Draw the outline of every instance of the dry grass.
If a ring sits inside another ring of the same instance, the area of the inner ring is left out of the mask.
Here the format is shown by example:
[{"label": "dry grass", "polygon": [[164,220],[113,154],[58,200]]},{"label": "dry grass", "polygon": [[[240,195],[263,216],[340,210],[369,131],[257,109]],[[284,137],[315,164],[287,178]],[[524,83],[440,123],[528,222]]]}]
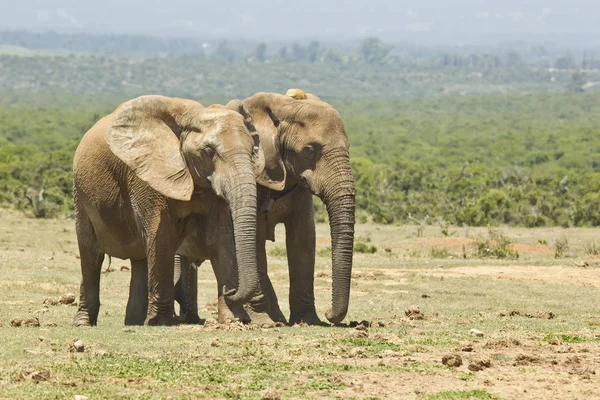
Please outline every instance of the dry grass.
[{"label": "dry grass", "polygon": [[[600,312],[597,305],[600,272],[598,256],[592,252],[596,229],[503,229],[521,256],[516,260],[474,259],[472,244],[488,234],[486,229],[449,228],[451,236],[445,237],[438,227],[425,227],[422,237],[418,237],[416,227],[357,225],[357,235],[362,242],[377,246],[377,254],[356,254],[349,320],[374,322],[369,329],[294,327],[266,329],[218,325],[123,329],[129,272],[119,270],[129,263],[113,259],[112,272],[102,274],[102,305],[98,328],[74,328],[69,325],[76,308],[69,305],[43,306],[44,299],[78,291],[79,271],[73,221],[27,219],[5,210],[0,212],[0,398],[71,398],[78,394],[91,398],[259,398],[269,391],[271,398],[330,398],[488,399],[509,398],[600,398],[598,370],[600,359]],[[330,303],[331,270],[326,248],[329,244],[327,225],[318,225],[318,247],[322,250],[317,260],[315,284],[318,310],[322,315]],[[287,313],[287,263],[275,248],[283,246],[283,229],[277,229],[277,243],[269,243],[271,274],[283,311]],[[216,284],[208,263],[200,268],[200,305],[207,304],[201,315],[211,321]],[[11,327],[11,320],[34,318],[39,318],[40,327]],[[460,354],[463,366],[450,368],[442,364],[443,355]],[[569,249],[557,260],[553,243],[568,237]],[[79,338],[86,344],[83,352],[73,352],[72,343]],[[407,317],[404,311],[416,305],[420,312]],[[488,359],[491,367],[472,372]],[[484,333],[481,337],[471,333],[472,328]]]}]

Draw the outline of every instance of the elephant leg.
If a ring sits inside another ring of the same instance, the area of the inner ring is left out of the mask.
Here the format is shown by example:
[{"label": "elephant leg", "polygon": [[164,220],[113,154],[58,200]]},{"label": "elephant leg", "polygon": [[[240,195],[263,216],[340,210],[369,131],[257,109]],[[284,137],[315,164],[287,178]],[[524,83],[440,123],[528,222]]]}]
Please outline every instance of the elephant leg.
[{"label": "elephant leg", "polygon": [[298,206],[285,222],[286,234],[286,245],[289,270],[290,288],[289,296],[290,308],[290,325],[303,322],[310,325],[322,325],[323,323],[316,313],[314,293],[314,276],[316,237],[312,203],[312,197],[309,192],[307,197],[300,202]]},{"label": "elephant leg", "polygon": [[82,279],[80,287],[80,298],[79,307],[73,320],[73,326],[96,326],[100,305],[100,296],[99,298],[101,269],[105,254],[101,250],[94,230],[90,220],[84,213],[79,212],[76,225],[76,229],[79,248]]},{"label": "elephant leg", "polygon": [[253,324],[257,324],[263,326],[275,325],[275,322],[287,323],[285,317],[279,307],[277,298],[273,287],[267,273],[268,269],[265,245],[266,239],[266,220],[261,218],[257,231],[257,262],[259,270],[260,284],[260,293],[257,293],[250,303],[246,306],[246,310],[251,319]]},{"label": "elephant leg", "polygon": [[177,319],[173,317],[174,305],[174,262],[176,247],[177,230],[174,223],[172,223],[169,215],[162,214],[156,226],[156,231],[146,232],[147,241],[146,244],[148,272],[148,312],[144,325],[174,325],[178,323]]},{"label": "elephant leg", "polygon": [[[198,314],[197,291],[197,268],[191,263],[187,257],[177,254],[175,257],[175,276],[179,275],[175,288],[175,300],[180,304],[180,314],[179,318],[180,322],[190,324],[203,324],[204,320],[200,318]],[[199,265],[204,261],[202,260],[197,264]]]},{"label": "elephant leg", "polygon": [[143,260],[131,260],[131,277],[130,282],[129,297],[126,310],[125,325],[143,325],[147,315],[148,309],[148,267],[146,258]]}]

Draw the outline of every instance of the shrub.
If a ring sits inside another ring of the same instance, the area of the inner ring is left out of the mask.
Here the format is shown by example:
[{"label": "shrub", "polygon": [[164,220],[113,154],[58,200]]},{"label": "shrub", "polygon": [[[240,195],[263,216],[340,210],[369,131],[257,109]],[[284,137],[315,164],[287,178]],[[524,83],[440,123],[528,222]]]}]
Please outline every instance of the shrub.
[{"label": "shrub", "polygon": [[376,246],[367,244],[363,242],[359,239],[357,239],[354,244],[354,252],[357,253],[364,253],[373,254],[377,252],[377,248]]},{"label": "shrub", "polygon": [[519,259],[519,253],[511,248],[512,240],[503,234],[501,230],[488,229],[488,239],[480,239],[475,242],[476,248],[476,256],[480,258],[490,258],[501,259],[508,258]]}]

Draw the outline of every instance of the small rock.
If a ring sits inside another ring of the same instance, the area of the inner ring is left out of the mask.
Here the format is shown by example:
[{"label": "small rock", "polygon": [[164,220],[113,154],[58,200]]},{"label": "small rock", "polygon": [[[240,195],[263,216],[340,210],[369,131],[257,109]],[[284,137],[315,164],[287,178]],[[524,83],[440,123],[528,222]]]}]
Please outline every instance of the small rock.
[{"label": "small rock", "polygon": [[76,297],[75,296],[74,294],[68,293],[70,294],[65,294],[60,297],[59,299],[59,303],[67,305],[72,303],[74,302]]},{"label": "small rock", "polygon": [[481,331],[476,329],[471,329],[470,332],[470,334],[475,336],[478,337],[483,337],[484,335],[485,334]]},{"label": "small rock", "polygon": [[414,320],[422,320],[425,318],[423,313],[420,310],[419,306],[413,305],[412,304],[405,312],[405,314],[409,319]]},{"label": "small rock", "polygon": [[283,398],[279,392],[277,390],[273,389],[268,389],[264,392],[263,392],[260,399],[263,400],[280,400]]},{"label": "small rock", "polygon": [[123,327],[122,332],[129,333],[135,332],[135,330],[131,328],[124,328]]},{"label": "small rock", "polygon": [[384,251],[387,253],[391,253],[392,251],[392,249],[388,247],[384,248]]},{"label": "small rock", "polygon": [[218,338],[214,338],[211,342],[211,346],[214,347],[219,347],[220,343],[219,345],[219,340]]},{"label": "small rock", "polygon": [[53,306],[58,304],[58,300],[54,299],[55,298],[47,297],[43,302],[44,305]]},{"label": "small rock", "polygon": [[74,352],[84,352],[85,348],[85,345],[83,341],[79,339],[77,339],[72,343],[71,347],[71,351]]},{"label": "small rock", "polygon": [[555,314],[553,312],[549,311],[543,311],[545,312],[541,312],[537,313],[536,317],[542,319],[551,319],[555,318]]},{"label": "small rock", "polygon": [[472,344],[469,343],[462,347],[464,348],[460,349],[464,352],[472,352],[474,348]]},{"label": "small rock", "polygon": [[382,358],[399,357],[400,355],[400,353],[392,350],[387,349],[382,351],[378,354],[379,358]]},{"label": "small rock", "polygon": [[462,358],[457,354],[451,354],[447,355],[442,356],[442,364],[451,367],[458,367],[462,365],[463,363]]},{"label": "small rock", "polygon": [[50,372],[48,371],[33,371],[35,372],[21,374],[22,379],[28,380],[32,380],[37,382],[46,381],[50,378]]},{"label": "small rock", "polygon": [[550,345],[560,345],[562,344],[562,340],[561,339],[557,337],[554,337],[550,339],[549,342]]},{"label": "small rock", "polygon": [[26,319],[12,319],[10,323],[12,327],[39,327],[40,325],[39,320],[36,316],[32,318]]},{"label": "small rock", "polygon": [[424,298],[429,298],[432,297],[426,294],[422,294],[421,297]]},{"label": "small rock", "polygon": [[471,361],[468,366],[468,370],[476,372],[491,367],[491,360],[487,358],[479,358],[481,359],[477,359],[471,360]]},{"label": "small rock", "polygon": [[364,349],[359,347],[355,347],[348,352],[348,357],[351,358],[364,358],[366,357]]},{"label": "small rock", "polygon": [[73,400],[88,400],[89,398],[88,396],[82,395],[74,395],[74,396]]},{"label": "small rock", "polygon": [[359,330],[357,327],[357,329],[353,331],[350,335],[351,337],[356,338],[368,338],[369,336],[368,332],[365,330]]}]

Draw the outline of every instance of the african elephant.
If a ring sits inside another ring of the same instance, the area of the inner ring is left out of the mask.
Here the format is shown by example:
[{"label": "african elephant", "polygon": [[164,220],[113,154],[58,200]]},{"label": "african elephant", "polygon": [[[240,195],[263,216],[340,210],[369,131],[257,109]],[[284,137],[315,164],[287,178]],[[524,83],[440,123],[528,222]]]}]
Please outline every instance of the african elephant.
[{"label": "african elephant", "polygon": [[[315,230],[313,211],[313,194],[321,198],[325,203],[329,216],[332,240],[332,307],[325,315],[331,323],[339,323],[345,318],[348,309],[353,252],[355,209],[355,188],[349,160],[349,141],[339,113],[331,106],[314,96],[298,90],[290,90],[286,96],[273,93],[258,93],[242,101],[233,100],[226,105],[251,118],[258,133],[265,153],[266,168],[260,178],[258,189],[258,203],[260,208],[257,229],[258,261],[260,272],[261,289],[245,308],[253,323],[271,325],[273,321],[285,322],[285,318],[279,308],[274,290],[267,274],[266,240],[274,240],[274,228],[279,223],[285,223],[290,283],[289,303],[291,313],[289,323],[322,324],[315,310],[314,290]],[[286,183],[283,191],[273,190],[262,183],[272,181]],[[219,309],[219,315],[227,315],[232,311]],[[219,308],[228,306],[219,302]]]},{"label": "african elephant", "polygon": [[[142,96],[122,104],[111,114],[98,121],[83,137],[74,155],[74,200],[77,235],[81,259],[80,303],[73,325],[96,325],[100,305],[99,290],[101,266],[105,255],[132,260],[132,279],[127,314],[139,320],[125,320],[128,324],[168,325],[173,323],[173,280],[175,251],[194,226],[198,216],[222,213],[225,206],[231,212],[235,252],[239,266],[238,287],[225,290],[225,298],[232,305],[250,300],[259,285],[256,261],[256,184],[264,168],[264,157],[257,134],[250,135],[243,117],[237,112],[204,107],[195,101],[157,96]],[[144,285],[136,284],[134,277],[147,275]],[[147,293],[147,302],[136,301],[140,293]],[[140,308],[148,312],[140,316]]]}]

